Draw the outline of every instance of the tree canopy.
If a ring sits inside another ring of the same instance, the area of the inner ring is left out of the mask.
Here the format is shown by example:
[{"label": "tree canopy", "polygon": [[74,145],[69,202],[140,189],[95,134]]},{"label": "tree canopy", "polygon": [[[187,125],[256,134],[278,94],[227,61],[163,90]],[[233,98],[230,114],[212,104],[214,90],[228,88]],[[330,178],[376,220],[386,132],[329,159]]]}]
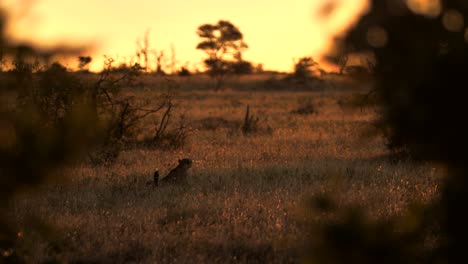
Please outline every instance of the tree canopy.
[{"label": "tree canopy", "polygon": [[216,88],[218,89],[222,86],[222,82],[225,76],[230,73],[233,69],[238,70],[240,67],[242,73],[245,69],[245,64],[242,63],[242,52],[249,47],[247,45],[243,40],[243,35],[238,28],[228,21],[224,20],[220,20],[215,24],[204,24],[198,27],[197,34],[202,39],[196,48],[205,52],[209,56],[204,61],[209,73],[216,81]]}]

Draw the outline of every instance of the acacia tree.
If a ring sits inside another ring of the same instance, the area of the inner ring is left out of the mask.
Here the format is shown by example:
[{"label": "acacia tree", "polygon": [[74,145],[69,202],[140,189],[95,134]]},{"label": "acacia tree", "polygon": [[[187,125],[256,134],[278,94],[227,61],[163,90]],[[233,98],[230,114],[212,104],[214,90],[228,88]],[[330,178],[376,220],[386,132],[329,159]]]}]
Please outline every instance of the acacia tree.
[{"label": "acacia tree", "polygon": [[197,34],[202,40],[195,48],[205,51],[208,56],[204,61],[210,75],[216,81],[216,90],[220,89],[227,74],[229,74],[232,69],[232,65],[237,62],[238,63],[243,51],[248,48],[247,44],[243,41],[243,36],[239,29],[230,22],[225,20],[221,20],[214,24],[204,24],[198,27]]}]

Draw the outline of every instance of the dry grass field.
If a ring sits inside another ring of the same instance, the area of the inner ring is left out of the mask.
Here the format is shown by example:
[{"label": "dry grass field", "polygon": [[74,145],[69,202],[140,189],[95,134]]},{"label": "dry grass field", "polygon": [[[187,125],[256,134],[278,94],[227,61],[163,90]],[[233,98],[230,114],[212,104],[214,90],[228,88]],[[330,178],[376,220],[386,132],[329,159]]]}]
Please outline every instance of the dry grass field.
[{"label": "dry grass field", "polygon": [[[331,85],[325,89],[291,90],[243,89],[249,85],[238,81],[242,87],[229,86],[218,93],[208,89],[190,89],[186,87],[173,92],[175,107],[174,122],[180,114],[191,129],[184,147],[174,150],[161,150],[142,147],[129,148],[122,152],[116,163],[93,166],[81,163],[62,171],[68,182],[51,182],[34,191],[17,197],[14,202],[14,218],[25,228],[19,234],[32,264],[55,258],[71,263],[300,263],[310,241],[314,239],[310,232],[310,223],[321,216],[311,213],[307,204],[310,198],[322,192],[329,192],[342,204],[355,204],[370,207],[371,217],[380,218],[401,213],[410,203],[427,201],[437,196],[439,179],[445,171],[433,164],[391,163],[385,156],[387,152],[383,138],[369,132],[376,114],[373,108],[351,109],[340,107],[338,101],[362,90]],[[157,167],[164,177],[180,158],[190,158],[194,160],[188,186],[166,186],[155,188],[146,184]],[[259,118],[260,132],[244,136],[240,129],[248,104],[253,115]],[[158,91],[147,85],[144,89],[127,91],[135,96],[150,100],[158,98]],[[300,114],[297,110],[311,102],[317,112],[310,114]],[[46,229],[53,234],[46,237],[27,229],[33,226],[37,230]],[[255,80],[249,80],[251,87],[255,87]],[[150,118],[147,125],[154,121]]]}]

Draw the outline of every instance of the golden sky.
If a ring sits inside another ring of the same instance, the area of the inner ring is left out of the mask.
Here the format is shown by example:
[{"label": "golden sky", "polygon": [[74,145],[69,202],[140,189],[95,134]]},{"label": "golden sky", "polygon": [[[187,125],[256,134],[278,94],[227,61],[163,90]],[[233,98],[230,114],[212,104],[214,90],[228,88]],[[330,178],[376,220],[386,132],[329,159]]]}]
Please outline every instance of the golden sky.
[{"label": "golden sky", "polygon": [[[244,59],[257,63],[262,63],[265,69],[284,71],[292,70],[294,58],[311,56],[319,60],[324,53],[333,35],[338,34],[365,9],[366,0],[334,0],[340,6],[328,17],[322,20],[317,14],[323,4],[332,0],[239,0],[235,1],[215,0],[43,0],[34,1],[27,10],[22,10],[18,3],[25,0],[3,0],[15,19],[11,32],[16,38],[49,45],[61,43],[76,44],[91,44],[96,47],[92,54],[94,61],[92,69],[97,70],[101,68],[104,54],[114,57],[118,56],[119,60],[128,59],[135,54],[136,40],[143,37],[146,30],[150,30],[150,49],[163,50],[169,59],[171,43],[175,46],[177,60],[181,66],[188,62],[191,67],[197,65],[201,70],[204,53],[195,48],[200,39],[196,34],[197,26],[206,23],[215,23],[221,19],[230,21],[240,29],[249,48],[244,54]],[[76,62],[70,62],[68,66],[75,67]]]}]

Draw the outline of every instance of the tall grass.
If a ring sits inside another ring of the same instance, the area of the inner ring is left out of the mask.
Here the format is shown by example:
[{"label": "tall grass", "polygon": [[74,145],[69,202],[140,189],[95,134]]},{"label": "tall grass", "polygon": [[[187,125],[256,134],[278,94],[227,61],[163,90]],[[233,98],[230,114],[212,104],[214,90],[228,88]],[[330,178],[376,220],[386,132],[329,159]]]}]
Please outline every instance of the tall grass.
[{"label": "tall grass", "polygon": [[[32,194],[25,194],[14,200],[14,217],[23,227],[21,239],[32,262],[54,259],[72,262],[196,263],[282,263],[299,262],[304,254],[306,240],[314,239],[308,235],[310,222],[322,216],[310,214],[306,205],[310,197],[325,190],[333,192],[341,205],[355,203],[370,206],[373,218],[383,218],[398,214],[414,201],[425,202],[434,199],[438,191],[438,181],[445,171],[433,164],[390,163],[385,157],[387,153],[383,139],[379,137],[363,137],[375,115],[371,109],[344,111],[336,101],[352,92],[335,90],[330,92],[274,92],[229,90],[213,93],[208,91],[184,90],[174,94],[174,104],[194,128],[187,143],[181,149],[165,151],[141,147],[125,150],[115,164],[98,166],[76,165],[63,171],[71,181],[67,184],[49,183]],[[196,124],[206,118],[217,117],[241,123],[244,117],[246,104],[261,118],[267,118],[273,133],[242,136],[237,127],[221,127],[217,129],[204,129]],[[145,185],[157,167],[163,176],[177,164],[177,159],[186,157],[194,160],[188,187],[171,187],[155,188]],[[30,230],[26,215],[37,215],[55,229],[55,240],[44,239],[35,231]],[[318,107],[318,115],[298,115],[291,112],[298,108],[299,99],[307,97]],[[150,89],[134,92],[135,96],[150,99],[159,95]]]}]

